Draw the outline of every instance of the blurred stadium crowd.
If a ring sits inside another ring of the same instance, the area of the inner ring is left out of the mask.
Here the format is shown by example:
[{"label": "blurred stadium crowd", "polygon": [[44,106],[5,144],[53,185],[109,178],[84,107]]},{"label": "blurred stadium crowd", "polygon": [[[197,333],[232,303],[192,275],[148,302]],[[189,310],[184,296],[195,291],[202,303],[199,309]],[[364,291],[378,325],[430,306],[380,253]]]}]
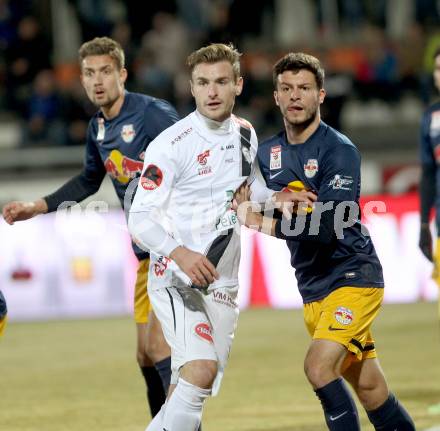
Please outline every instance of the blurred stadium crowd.
[{"label": "blurred stadium crowd", "polygon": [[271,96],[273,90],[271,72],[272,63],[288,50],[301,50],[317,55],[325,65],[327,97],[322,110],[324,120],[333,126],[349,133],[364,154],[379,155],[387,149],[401,150],[391,161],[418,162],[416,154],[418,127],[422,111],[435,95],[431,77],[433,52],[440,43],[440,6],[436,0],[256,0],[251,4],[244,0],[164,0],[160,2],[143,2],[142,7],[134,0],[0,0],[0,147],[28,148],[77,146],[83,144],[89,118],[96,111],[86,97],[78,78],[77,49],[82,42],[97,36],[108,35],[119,41],[125,50],[129,76],[126,89],[154,95],[171,101],[182,116],[194,109],[185,64],[186,54],[205,43],[232,41],[243,53],[244,92],[239,99],[237,112],[252,121],[261,139],[280,129],[280,119]]},{"label": "blurred stadium crowd", "polygon": [[125,49],[129,76],[127,86],[129,90],[148,93],[172,101],[182,116],[193,109],[184,63],[187,53],[207,42],[233,41],[244,54],[243,61],[245,82],[244,93],[238,100],[240,112],[252,121],[263,138],[279,128],[279,119],[272,100],[271,64],[287,50],[303,50],[317,55],[325,64],[327,96],[322,116],[331,125],[345,130],[361,126],[418,124],[420,112],[433,96],[431,75],[433,51],[440,42],[440,19],[439,2],[435,0],[255,0],[251,3],[243,0],[164,0],[160,2],[143,2],[142,7],[134,0],[0,0],[0,135],[2,125],[14,123],[20,126],[16,146],[67,145],[83,144],[88,120],[95,109],[88,101],[79,82],[76,52],[82,42],[96,36],[108,35],[119,41]]}]

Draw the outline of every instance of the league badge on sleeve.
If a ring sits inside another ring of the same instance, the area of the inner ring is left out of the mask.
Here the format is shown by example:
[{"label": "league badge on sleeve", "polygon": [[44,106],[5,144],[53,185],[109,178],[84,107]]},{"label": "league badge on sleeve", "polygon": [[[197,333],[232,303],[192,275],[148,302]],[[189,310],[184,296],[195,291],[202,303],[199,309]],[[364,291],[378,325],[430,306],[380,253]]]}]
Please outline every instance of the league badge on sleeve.
[{"label": "league badge on sleeve", "polygon": [[140,179],[141,186],[146,190],[153,190],[157,188],[161,185],[163,178],[163,174],[159,167],[151,164],[145,170]]},{"label": "league badge on sleeve", "polygon": [[354,181],[351,176],[346,176],[338,174],[336,174],[333,179],[329,182],[328,186],[330,186],[335,190],[342,190],[351,191],[352,189],[352,185]]},{"label": "league badge on sleeve", "polygon": [[282,155],[281,151],[281,147],[282,146],[278,145],[277,146],[271,147],[270,161],[270,170],[282,169],[281,168],[282,165],[281,160],[282,162],[281,155]]},{"label": "league badge on sleeve", "polygon": [[307,178],[312,178],[315,176],[318,171],[318,161],[315,159],[308,159],[307,164],[304,165],[304,172]]}]

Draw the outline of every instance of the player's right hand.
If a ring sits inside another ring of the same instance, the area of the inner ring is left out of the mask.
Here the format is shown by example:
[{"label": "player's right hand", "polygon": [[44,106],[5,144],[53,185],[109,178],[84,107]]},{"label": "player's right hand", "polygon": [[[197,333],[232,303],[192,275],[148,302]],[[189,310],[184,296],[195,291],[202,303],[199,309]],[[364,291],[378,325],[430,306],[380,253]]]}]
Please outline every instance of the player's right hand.
[{"label": "player's right hand", "polygon": [[419,242],[419,247],[422,252],[428,260],[432,262],[433,261],[432,246],[432,237],[431,232],[429,226],[429,224],[422,224],[421,226]]},{"label": "player's right hand", "polygon": [[6,222],[11,225],[16,221],[21,221],[29,219],[33,217],[39,213],[35,202],[13,201],[8,203],[4,206],[2,211],[3,217]]},{"label": "player's right hand", "polygon": [[272,198],[277,206],[278,210],[282,212],[289,219],[289,213],[294,213],[305,214],[309,213],[312,209],[314,204],[317,200],[317,195],[311,191],[304,190],[298,191],[293,191],[286,188],[281,191],[274,193]]},{"label": "player's right hand", "polygon": [[192,281],[193,285],[206,288],[217,279],[219,278],[219,274],[214,266],[205,255],[191,250],[183,246],[179,246],[171,252],[170,256],[182,270]]}]

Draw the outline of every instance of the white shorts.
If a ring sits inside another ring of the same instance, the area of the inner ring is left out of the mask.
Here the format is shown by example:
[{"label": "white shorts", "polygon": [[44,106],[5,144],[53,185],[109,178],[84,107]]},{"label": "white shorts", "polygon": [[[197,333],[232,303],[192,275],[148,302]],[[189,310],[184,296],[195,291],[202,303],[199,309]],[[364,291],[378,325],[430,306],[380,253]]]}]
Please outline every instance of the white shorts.
[{"label": "white shorts", "polygon": [[186,363],[193,360],[216,360],[218,365],[218,373],[213,386],[213,396],[217,393],[220,386],[221,380],[229,355],[239,314],[239,309],[236,303],[238,286],[218,288],[208,294],[202,293],[199,289],[170,287],[168,288],[150,289],[149,294],[155,313],[161,324],[166,339],[171,349],[172,367],[171,383],[176,385],[180,368]]}]

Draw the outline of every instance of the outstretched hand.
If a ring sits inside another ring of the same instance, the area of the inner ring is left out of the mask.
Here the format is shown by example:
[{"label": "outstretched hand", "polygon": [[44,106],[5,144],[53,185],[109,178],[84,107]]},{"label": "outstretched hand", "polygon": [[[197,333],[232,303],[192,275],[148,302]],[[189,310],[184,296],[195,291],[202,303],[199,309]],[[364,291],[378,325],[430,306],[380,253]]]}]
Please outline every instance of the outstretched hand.
[{"label": "outstretched hand", "polygon": [[4,220],[11,225],[15,223],[13,222],[27,220],[39,214],[47,212],[47,206],[46,202],[42,199],[34,202],[17,201],[13,201],[6,204],[3,208],[2,212]]}]

